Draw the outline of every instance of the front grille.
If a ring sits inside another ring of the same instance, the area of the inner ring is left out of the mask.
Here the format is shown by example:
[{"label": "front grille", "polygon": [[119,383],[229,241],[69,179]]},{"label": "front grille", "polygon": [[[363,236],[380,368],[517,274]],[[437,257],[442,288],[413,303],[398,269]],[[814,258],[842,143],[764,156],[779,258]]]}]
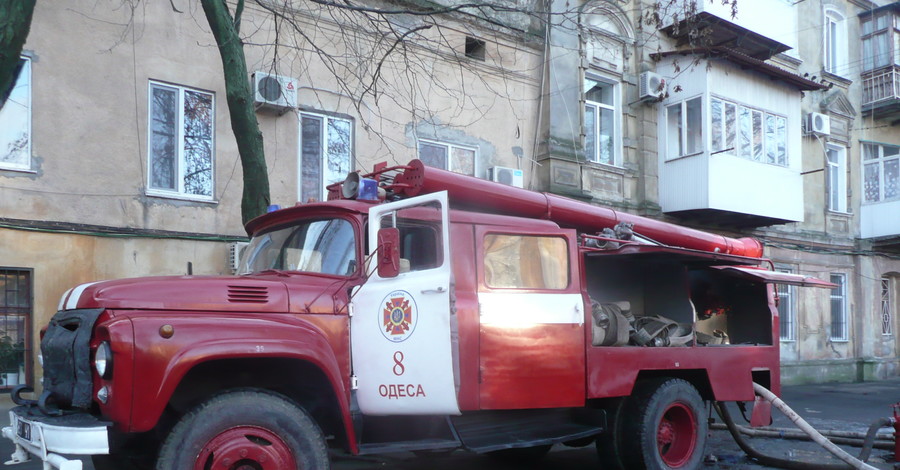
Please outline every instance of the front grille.
[{"label": "front grille", "polygon": [[267,303],[269,299],[268,287],[262,286],[228,286],[228,301],[234,303]]}]

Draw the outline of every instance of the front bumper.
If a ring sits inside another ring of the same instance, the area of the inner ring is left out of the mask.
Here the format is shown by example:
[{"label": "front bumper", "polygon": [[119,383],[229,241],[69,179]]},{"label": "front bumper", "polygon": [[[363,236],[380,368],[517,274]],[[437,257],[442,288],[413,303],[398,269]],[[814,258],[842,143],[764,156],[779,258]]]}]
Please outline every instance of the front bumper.
[{"label": "front bumper", "polygon": [[109,453],[109,443],[108,430],[112,423],[101,421],[88,413],[79,413],[60,416],[46,416],[34,407],[20,406],[10,410],[10,426],[2,428],[3,437],[12,440],[16,449],[7,465],[29,461],[33,455],[44,461],[44,470],[54,469],[65,470],[82,470],[82,461],[65,459],[61,454],[74,455],[96,455]]}]

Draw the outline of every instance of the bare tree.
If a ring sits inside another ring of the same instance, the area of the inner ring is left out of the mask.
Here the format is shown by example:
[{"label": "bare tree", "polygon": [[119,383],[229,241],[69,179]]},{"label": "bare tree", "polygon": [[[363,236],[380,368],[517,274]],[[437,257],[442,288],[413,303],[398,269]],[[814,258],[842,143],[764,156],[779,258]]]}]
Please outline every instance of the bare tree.
[{"label": "bare tree", "polygon": [[29,32],[36,0],[0,0],[0,109],[1,111],[10,94],[21,69],[20,56],[25,42]]}]

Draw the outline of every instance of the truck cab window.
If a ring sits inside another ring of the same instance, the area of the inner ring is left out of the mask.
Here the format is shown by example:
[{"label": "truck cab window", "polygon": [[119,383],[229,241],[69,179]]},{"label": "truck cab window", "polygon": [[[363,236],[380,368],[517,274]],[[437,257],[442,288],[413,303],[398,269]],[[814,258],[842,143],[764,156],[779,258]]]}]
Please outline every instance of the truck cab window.
[{"label": "truck cab window", "polygon": [[568,276],[569,270],[566,241],[562,238],[556,237],[528,236],[489,234],[484,238],[484,264],[485,282],[488,287],[497,288],[548,289],[565,289],[569,282]]},{"label": "truck cab window", "polygon": [[326,219],[324,220],[308,220],[275,229],[254,237],[246,250],[247,255],[242,263],[241,274],[259,272],[270,269],[341,275],[350,275],[356,268],[356,245],[354,232],[350,223],[342,219]]},{"label": "truck cab window", "polygon": [[401,272],[418,271],[439,267],[442,263],[441,257],[442,253],[440,236],[440,208],[436,205],[425,205],[401,210],[382,216],[380,227],[397,227],[400,232],[400,246]]}]

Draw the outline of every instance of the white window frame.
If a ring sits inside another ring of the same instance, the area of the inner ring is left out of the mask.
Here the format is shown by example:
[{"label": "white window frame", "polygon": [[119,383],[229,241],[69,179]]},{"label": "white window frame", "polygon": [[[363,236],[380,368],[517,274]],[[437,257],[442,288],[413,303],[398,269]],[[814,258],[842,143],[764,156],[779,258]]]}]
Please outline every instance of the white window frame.
[{"label": "white window frame", "polygon": [[[882,144],[871,142],[862,142],[862,169],[861,173],[862,183],[862,191],[861,204],[876,204],[880,203],[900,200],[900,191],[894,196],[890,198],[885,198],[886,179],[885,178],[885,167],[887,163],[900,162],[900,148],[895,145]],[[878,192],[878,199],[874,201],[867,200],[865,185],[866,183],[866,167],[870,165],[876,165],[879,173],[878,178],[879,191]],[[899,149],[896,154],[885,157],[885,147],[889,147]],[[874,149],[875,153],[874,158],[867,158],[867,147]],[[893,184],[900,185],[900,174],[898,174],[898,180]]]},{"label": "white window frame", "polygon": [[[797,323],[796,310],[796,297],[797,291],[796,286],[785,284],[776,284],[775,287],[778,293],[779,299],[779,303],[778,307],[780,320],[780,325],[779,338],[781,342],[791,342],[796,341],[796,327]],[[775,271],[785,273],[794,273],[793,269],[786,267],[776,267]],[[785,319],[789,326],[785,327]]]},{"label": "white window frame", "polygon": [[421,153],[421,144],[424,144],[446,148],[447,155],[445,167],[440,169],[466,174],[460,172],[458,168],[453,168],[452,165],[453,160],[452,155],[454,149],[461,149],[471,151],[474,153],[473,158],[473,176],[479,175],[478,160],[479,153],[478,151],[478,147],[466,145],[462,145],[448,142],[430,139],[417,139],[416,152],[418,158]]},{"label": "white window frame", "polygon": [[[734,156],[757,162],[775,166],[788,167],[790,162],[787,116],[782,115],[765,110],[751,107],[717,96],[711,95],[709,101],[710,150],[714,154],[722,154]],[[743,110],[749,118],[750,134],[749,146],[744,153],[741,143],[741,120]],[[753,130],[753,122],[755,116],[759,118],[761,126],[760,133],[761,154],[757,160],[754,150],[755,137]],[[730,106],[734,108],[735,117],[732,130],[733,134],[733,147],[728,147],[728,129],[726,119],[726,109]],[[778,162],[778,123],[780,119],[783,123],[784,134],[782,143],[784,147],[784,162]],[[766,129],[770,119],[775,120],[774,139],[770,139]],[[721,120],[720,128],[722,135],[717,144],[714,123],[717,118]],[[721,103],[720,113],[716,113],[713,107],[715,102]],[[770,162],[769,156],[771,151],[773,157]],[[775,146],[774,150],[768,147]]]},{"label": "white window frame", "polygon": [[[622,167],[622,133],[621,90],[619,81],[608,78],[602,77],[592,73],[585,73],[585,81],[590,80],[611,86],[612,88],[613,105],[610,105],[589,100],[586,96],[586,89],[584,98],[585,108],[590,107],[595,109],[594,135],[599,137],[600,115],[600,109],[607,109],[613,111],[613,153],[611,162],[600,162],[599,148],[599,141],[592,155],[587,155],[587,149],[585,149],[585,153],[587,160],[593,163],[618,167]],[[587,134],[587,129],[585,128],[585,137]],[[586,108],[582,113],[586,113]],[[587,122],[584,118],[582,122]]]},{"label": "white window frame", "polygon": [[893,336],[893,329],[894,317],[893,310],[894,306],[893,301],[893,287],[890,277],[883,277],[880,279],[881,293],[881,300],[880,305],[881,309],[882,333],[883,336]]},{"label": "white window frame", "polygon": [[[210,91],[158,81],[150,80],[148,88],[148,116],[147,187],[146,194],[152,196],[206,202],[214,201],[216,186],[216,105],[215,94]],[[210,196],[185,193],[184,174],[185,165],[184,96],[188,91],[209,96],[211,101],[211,139],[210,146],[211,158],[210,165],[211,179]],[[172,190],[163,188],[156,188],[152,187],[153,147],[153,90],[157,87],[177,91],[178,95],[177,105],[176,140],[176,175],[176,188]]]},{"label": "white window frame", "polygon": [[[13,106],[24,106],[27,111],[24,126],[27,142],[25,143],[24,152],[27,158],[27,162],[23,164],[18,164],[0,161],[0,170],[5,170],[29,172],[33,172],[32,167],[32,143],[33,139],[32,128],[32,92],[33,88],[32,73],[32,62],[30,57],[24,56],[20,56],[20,60],[24,60],[25,64],[22,69],[18,78],[13,86],[13,90],[8,99],[4,107],[0,112],[0,116],[8,115],[12,112]],[[23,76],[27,78],[27,90],[18,90],[22,85],[20,82]],[[25,94],[22,98],[23,103],[16,101],[14,97],[17,93]],[[9,149],[4,148],[0,148],[0,152],[5,152]],[[0,120],[1,125],[4,120]]]},{"label": "white window frame", "polygon": [[[845,342],[849,340],[848,308],[847,281],[847,275],[843,273],[831,273],[830,278],[831,282],[838,285],[838,287],[830,291],[830,300],[829,304],[830,308],[829,337],[830,341],[835,342]],[[834,322],[836,314],[840,316],[842,327],[838,335],[835,335],[835,331]],[[834,300],[840,300],[840,311],[835,312],[833,304]]]},{"label": "white window frame", "polygon": [[321,201],[326,200],[328,195],[327,186],[346,177],[346,174],[338,175],[340,177],[334,181],[327,181],[325,176],[328,159],[328,149],[329,145],[328,136],[329,121],[342,121],[349,124],[350,134],[348,172],[353,171],[355,158],[354,131],[354,120],[348,117],[336,116],[314,111],[300,111],[298,121],[298,146],[297,197],[298,201],[305,203],[303,196],[304,192],[302,169],[303,169],[303,139],[302,126],[304,117],[319,119],[322,123],[320,129],[320,171],[318,177],[318,190],[316,198]]},{"label": "white window frame", "polygon": [[[676,103],[669,103],[663,107],[666,142],[666,160],[670,160],[702,154],[705,148],[705,143],[703,135],[704,104],[703,95],[698,95],[686,99]],[[688,107],[688,103],[696,100],[700,100],[700,104],[699,109],[701,114],[699,121],[699,148],[693,152],[687,152],[686,147],[688,132],[688,119],[687,115]],[[670,141],[672,136],[669,130],[669,108],[676,106],[680,106],[680,122],[679,124],[680,140],[674,143]]]},{"label": "white window frame", "polygon": [[[846,160],[847,151],[846,147],[829,143],[826,146],[826,183],[827,206],[829,211],[841,213],[847,213],[847,165]],[[833,161],[832,154],[836,157]]]},{"label": "white window frame", "polygon": [[842,69],[847,65],[848,48],[847,23],[843,15],[832,9],[826,9],[824,13],[823,26],[823,67],[826,72],[836,75],[844,75],[847,71]]}]

